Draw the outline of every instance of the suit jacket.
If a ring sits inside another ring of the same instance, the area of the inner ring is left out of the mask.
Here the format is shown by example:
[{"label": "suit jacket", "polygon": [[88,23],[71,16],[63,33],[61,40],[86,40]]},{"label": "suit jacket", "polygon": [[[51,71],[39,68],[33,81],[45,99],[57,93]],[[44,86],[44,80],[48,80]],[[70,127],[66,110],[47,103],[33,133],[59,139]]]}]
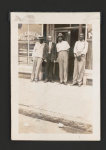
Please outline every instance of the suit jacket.
[{"label": "suit jacket", "polygon": [[51,53],[49,53],[49,43],[47,42],[44,49],[44,59],[46,59],[48,61],[49,60],[53,62],[53,61],[57,59],[57,55],[56,44],[52,42],[51,51]]}]

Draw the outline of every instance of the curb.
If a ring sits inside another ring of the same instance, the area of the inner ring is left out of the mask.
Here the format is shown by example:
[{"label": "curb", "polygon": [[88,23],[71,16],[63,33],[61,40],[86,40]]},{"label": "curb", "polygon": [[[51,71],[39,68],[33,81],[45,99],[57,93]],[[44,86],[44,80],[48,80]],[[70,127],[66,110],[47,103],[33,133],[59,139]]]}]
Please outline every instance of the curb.
[{"label": "curb", "polygon": [[87,122],[85,122],[81,119],[75,118],[74,117],[63,114],[50,111],[45,110],[35,106],[31,106],[30,104],[30,106],[21,104],[19,104],[19,113],[27,116],[40,119],[53,122],[56,123],[61,123],[65,125],[65,126],[72,127],[77,129],[82,130],[82,131],[87,133],[90,134],[92,133],[92,125]]}]

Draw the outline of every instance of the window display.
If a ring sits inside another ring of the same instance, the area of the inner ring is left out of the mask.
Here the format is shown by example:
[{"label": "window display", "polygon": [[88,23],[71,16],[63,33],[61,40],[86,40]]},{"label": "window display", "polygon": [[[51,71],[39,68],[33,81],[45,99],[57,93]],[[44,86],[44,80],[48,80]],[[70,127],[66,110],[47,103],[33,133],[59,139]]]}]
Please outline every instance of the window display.
[{"label": "window display", "polygon": [[40,35],[43,35],[43,25],[41,24],[18,24],[18,60],[19,64],[31,64],[32,62],[32,54],[34,46],[36,41],[36,37]]}]

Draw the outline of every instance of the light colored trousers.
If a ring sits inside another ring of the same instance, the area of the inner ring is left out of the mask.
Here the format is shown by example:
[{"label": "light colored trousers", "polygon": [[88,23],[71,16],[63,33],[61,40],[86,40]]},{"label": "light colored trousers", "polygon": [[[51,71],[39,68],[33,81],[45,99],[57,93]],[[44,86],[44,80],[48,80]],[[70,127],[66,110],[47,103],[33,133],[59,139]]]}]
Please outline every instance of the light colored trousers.
[{"label": "light colored trousers", "polygon": [[33,67],[31,76],[31,80],[39,79],[39,75],[41,71],[42,67],[42,60],[43,62],[42,58],[39,57],[35,57],[33,60]]},{"label": "light colored trousers", "polygon": [[68,76],[68,51],[63,50],[65,51],[60,51],[58,54],[59,70],[59,74],[60,82],[64,82],[62,81],[67,82]]},{"label": "light colored trousers", "polygon": [[81,57],[81,61],[78,61],[77,58],[75,58],[74,63],[74,67],[73,80],[74,85],[75,83],[82,84],[83,80],[83,77],[85,69],[85,62],[86,58],[87,57],[83,56]]}]

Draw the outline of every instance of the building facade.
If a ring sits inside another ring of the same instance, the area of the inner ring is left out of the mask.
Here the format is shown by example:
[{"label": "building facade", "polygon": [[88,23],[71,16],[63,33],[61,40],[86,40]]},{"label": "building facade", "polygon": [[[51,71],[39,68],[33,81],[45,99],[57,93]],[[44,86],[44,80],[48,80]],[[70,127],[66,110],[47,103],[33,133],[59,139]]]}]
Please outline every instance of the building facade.
[{"label": "building facade", "polygon": [[[69,60],[69,67],[68,72],[69,80],[72,78],[74,65],[74,59],[73,50],[75,43],[79,38],[79,34],[83,32],[85,36],[85,40],[89,41],[88,42],[88,52],[86,58],[86,65],[85,69],[89,71],[90,72],[92,72],[92,57],[92,25],[88,24],[87,25],[85,24],[43,24],[45,25],[37,24],[39,25],[33,24],[19,24],[18,29],[18,48],[19,52],[18,56],[19,64],[19,72],[23,72],[24,74],[24,69],[26,73],[29,67],[32,66],[32,54],[36,36],[41,35],[42,35],[45,37],[45,41],[48,35],[51,35],[53,39],[53,42],[57,43],[57,34],[61,32],[64,36],[64,40],[68,41],[69,45],[70,43]],[[58,76],[58,61],[56,64],[56,76]],[[27,69],[25,70],[25,65]]]}]

